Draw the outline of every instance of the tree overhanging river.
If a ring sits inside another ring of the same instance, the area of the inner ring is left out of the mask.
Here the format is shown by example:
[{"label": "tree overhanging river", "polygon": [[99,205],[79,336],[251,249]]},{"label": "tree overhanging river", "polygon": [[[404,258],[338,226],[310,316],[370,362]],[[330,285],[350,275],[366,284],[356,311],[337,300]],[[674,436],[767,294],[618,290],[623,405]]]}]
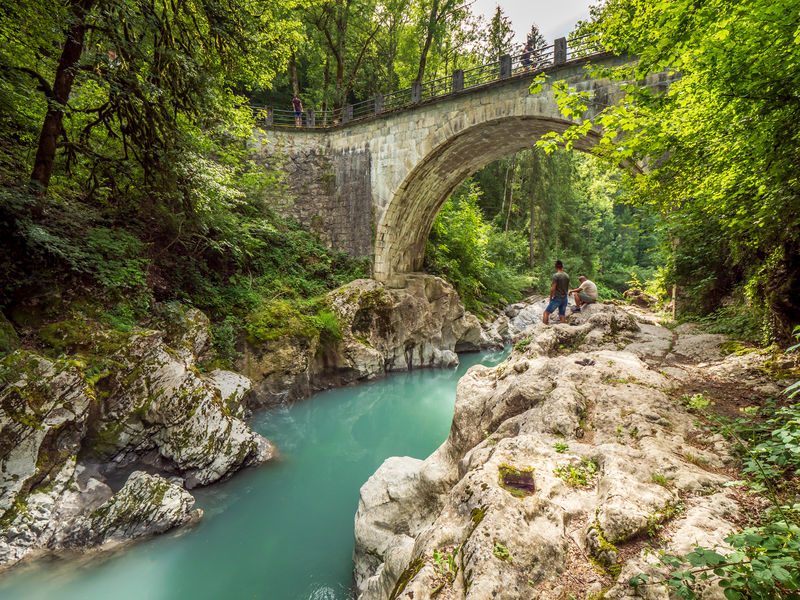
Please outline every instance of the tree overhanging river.
[{"label": "tree overhanging river", "polygon": [[505,358],[506,351],[463,355],[458,370],[422,370],[396,374],[367,384],[328,391],[293,406],[256,414],[252,426],[279,446],[282,459],[261,468],[246,470],[225,483],[196,491],[197,503],[206,513],[197,527],[150,540],[113,555],[80,562],[69,560],[49,560],[0,575],[0,599],[57,600],[133,599],[164,600],[215,598],[254,598],[272,600],[342,600],[350,597],[352,576],[353,517],[357,507],[359,488],[388,456],[404,455],[424,458],[443,442],[448,433],[453,413],[456,383],[469,367],[479,363],[493,366]]}]

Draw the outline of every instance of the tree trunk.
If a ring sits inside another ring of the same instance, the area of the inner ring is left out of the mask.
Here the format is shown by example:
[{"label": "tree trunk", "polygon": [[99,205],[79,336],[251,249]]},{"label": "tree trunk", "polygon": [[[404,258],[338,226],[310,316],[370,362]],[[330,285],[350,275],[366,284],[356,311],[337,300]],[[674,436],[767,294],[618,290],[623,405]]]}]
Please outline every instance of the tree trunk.
[{"label": "tree trunk", "polygon": [[58,139],[63,131],[63,116],[65,107],[70,95],[76,73],[76,68],[82,54],[86,28],[86,17],[96,0],[79,0],[72,4],[72,20],[56,71],[52,93],[42,127],[30,181],[38,188],[39,193],[44,194],[47,190],[53,171]]},{"label": "tree trunk", "polygon": [[537,151],[535,149],[530,153],[531,159],[531,168],[529,185],[530,191],[529,211],[530,215],[529,234],[529,266],[533,269],[535,261],[535,220],[536,192],[542,176],[542,170]]},{"label": "tree trunk", "polygon": [[427,28],[426,37],[421,54],[417,77],[415,81],[418,83],[422,82],[425,72],[428,54],[431,46],[436,23],[439,17],[439,0],[433,0],[433,2]]},{"label": "tree trunk", "polygon": [[323,114],[323,126],[328,126],[329,95],[330,73],[330,55],[326,55],[323,77],[323,102],[322,106]]},{"label": "tree trunk", "polygon": [[508,200],[508,208],[505,221],[504,231],[507,232],[509,228],[510,215],[511,215],[513,203],[513,188],[515,176],[516,162],[516,154],[512,158],[511,163],[509,168],[510,172],[510,177],[507,171],[506,184],[504,190],[504,197],[507,196]]},{"label": "tree trunk", "polygon": [[529,207],[530,216],[529,233],[529,266],[533,269],[535,262],[535,197],[533,193],[531,193]]},{"label": "tree trunk", "polygon": [[296,62],[296,57],[294,52],[292,52],[289,63],[289,68],[292,86],[294,96],[299,96],[300,92],[300,88],[299,83]]}]

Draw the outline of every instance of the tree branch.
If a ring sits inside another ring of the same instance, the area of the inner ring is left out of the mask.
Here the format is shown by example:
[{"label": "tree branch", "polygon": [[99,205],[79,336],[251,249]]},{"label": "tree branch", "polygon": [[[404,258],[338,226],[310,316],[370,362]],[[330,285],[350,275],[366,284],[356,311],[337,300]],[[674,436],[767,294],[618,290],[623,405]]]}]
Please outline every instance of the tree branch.
[{"label": "tree branch", "polygon": [[39,84],[38,89],[42,91],[48,99],[52,99],[54,95],[50,83],[40,74],[31,68],[6,65],[0,65],[0,71],[17,71],[28,75],[37,80]]}]

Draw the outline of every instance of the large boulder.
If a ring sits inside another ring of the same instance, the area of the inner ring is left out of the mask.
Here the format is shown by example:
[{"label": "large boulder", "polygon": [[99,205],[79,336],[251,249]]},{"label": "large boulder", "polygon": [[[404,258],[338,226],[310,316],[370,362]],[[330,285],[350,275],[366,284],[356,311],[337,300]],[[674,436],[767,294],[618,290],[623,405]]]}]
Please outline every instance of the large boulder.
[{"label": "large boulder", "polygon": [[292,401],[318,390],[382,376],[388,372],[428,367],[452,367],[458,364],[457,352],[502,346],[508,328],[500,321],[496,327],[484,327],[476,317],[465,310],[454,288],[441,278],[422,274],[410,274],[395,282],[392,288],[371,279],[356,280],[329,293],[326,299],[339,324],[342,338],[334,343],[322,344],[319,339],[287,338],[247,346],[237,367],[255,383],[252,401],[261,406]]},{"label": "large boulder", "polygon": [[[459,348],[480,349],[482,328],[479,321],[465,310],[453,287],[438,277],[418,274],[405,276],[403,288],[387,288],[382,284],[373,280],[357,280],[329,294],[332,307],[339,317],[343,330],[345,353],[358,360],[361,354],[368,359],[363,363],[354,362],[350,366],[357,372],[368,376],[375,372],[375,361],[379,356],[385,371],[410,370],[414,368],[451,366],[458,363],[453,353]],[[355,345],[366,347],[370,352],[347,352]]]},{"label": "large boulder", "polygon": [[[193,355],[174,351],[164,343],[159,332],[140,332],[113,357],[118,367],[103,383],[105,399],[92,426],[91,439],[95,454],[102,458],[109,458],[118,464],[127,464],[148,455],[161,468],[173,469],[186,478],[187,487],[208,484],[228,476],[240,468],[269,460],[275,451],[267,440],[250,429],[236,414],[241,414],[239,401],[230,399],[243,397],[242,388],[249,386],[236,375],[217,371],[211,378],[201,375],[193,363]],[[228,385],[223,382],[237,380],[238,384]]]},{"label": "large boulder", "polygon": [[[389,459],[363,487],[356,520],[355,575],[360,600],[428,598],[432,596],[481,600],[488,598],[557,600],[574,592],[623,598],[629,591],[626,582],[630,575],[654,569],[642,540],[649,539],[668,552],[684,552],[695,540],[710,547],[725,548],[723,537],[733,529],[740,508],[728,497],[724,470],[728,456],[724,440],[691,447],[699,432],[694,418],[669,395],[675,382],[656,367],[666,356],[657,351],[652,367],[625,346],[672,339],[671,333],[641,331],[646,324],[621,307],[596,305],[569,318],[569,323],[546,326],[531,319],[518,333],[515,350],[507,361],[493,368],[475,366],[459,381],[453,422],[448,440],[427,460]],[[525,307],[517,307],[512,320],[527,312]]]},{"label": "large boulder", "polygon": [[53,517],[59,509],[60,499],[74,481],[77,455],[87,428],[87,418],[96,397],[76,366],[66,361],[52,361],[19,349],[0,362],[0,566],[15,562],[46,543],[53,533]]},{"label": "large boulder", "polygon": [[134,471],[120,491],[88,514],[76,520],[50,544],[55,548],[89,548],[102,545],[123,543],[134,539],[152,536],[199,520],[202,515],[201,509],[193,509],[195,500],[187,491],[160,476]]},{"label": "large boulder", "polygon": [[[84,353],[68,359],[53,360],[25,350],[17,350],[0,361],[0,568],[41,552],[68,547],[82,549],[157,533],[199,518],[200,512],[192,510],[193,498],[186,491],[161,477],[135,472],[115,496],[103,477],[120,468],[124,474],[141,461],[182,477],[187,487],[214,482],[245,466],[267,461],[275,451],[269,442],[245,425],[243,400],[252,385],[246,377],[221,369],[204,376],[196,366],[197,356],[208,348],[208,320],[196,310],[172,305],[173,322],[167,333],[139,329],[128,335],[111,337],[109,333],[86,327],[89,338],[71,335],[68,348]],[[99,349],[105,350],[100,363],[87,367],[87,360],[97,361]],[[57,326],[50,328],[59,339],[65,338]]]}]

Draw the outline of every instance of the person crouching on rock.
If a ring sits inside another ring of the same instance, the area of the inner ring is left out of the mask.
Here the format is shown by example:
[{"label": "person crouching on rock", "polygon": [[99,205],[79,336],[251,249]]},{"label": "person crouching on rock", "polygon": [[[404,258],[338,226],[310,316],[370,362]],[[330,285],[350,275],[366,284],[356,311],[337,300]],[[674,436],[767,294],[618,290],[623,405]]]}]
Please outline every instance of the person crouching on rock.
[{"label": "person crouching on rock", "polygon": [[559,312],[559,319],[561,323],[566,323],[566,310],[568,302],[569,282],[569,275],[563,271],[563,264],[561,260],[557,260],[555,263],[556,272],[553,276],[551,284],[550,295],[550,301],[543,315],[543,324],[549,324],[549,316],[557,307]]},{"label": "person crouching on rock", "polygon": [[580,312],[582,306],[597,302],[598,292],[596,284],[583,275],[578,278],[581,284],[578,288],[569,291],[573,294],[575,305],[571,312]]}]

